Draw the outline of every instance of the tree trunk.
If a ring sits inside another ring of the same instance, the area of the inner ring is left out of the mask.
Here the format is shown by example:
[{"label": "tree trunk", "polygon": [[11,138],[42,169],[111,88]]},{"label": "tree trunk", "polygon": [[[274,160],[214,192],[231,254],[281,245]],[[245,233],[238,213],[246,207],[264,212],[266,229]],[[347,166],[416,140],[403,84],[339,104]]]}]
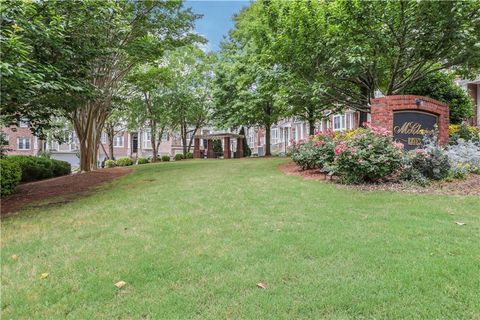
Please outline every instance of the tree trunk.
[{"label": "tree trunk", "polygon": [[316,120],[315,118],[314,107],[309,107],[308,110],[308,117],[309,131],[309,135],[312,136],[315,134],[315,124]]},{"label": "tree trunk", "polygon": [[265,156],[271,156],[270,139],[271,128],[270,125],[268,125],[264,128],[266,128],[265,141]]},{"label": "tree trunk", "polygon": [[80,171],[90,171],[96,169],[98,166],[97,161],[97,157],[101,134],[106,118],[108,114],[106,110],[105,105],[100,102],[92,102],[87,104],[85,108],[77,110],[70,116],[73,123],[80,145]]},{"label": "tree trunk", "polygon": [[114,135],[113,128],[108,128],[107,131],[107,135],[109,146],[109,152],[108,156],[110,160],[114,160]]},{"label": "tree trunk", "polygon": [[150,121],[150,131],[152,150],[152,162],[157,162],[157,154],[158,154],[156,134],[156,124],[154,121]]},{"label": "tree trunk", "polygon": [[308,119],[309,129],[309,135],[312,136],[315,134],[315,119],[310,119],[312,118]]},{"label": "tree trunk", "polygon": [[181,128],[181,137],[183,150],[183,154],[186,158],[187,152],[187,127],[186,123],[182,123]]}]

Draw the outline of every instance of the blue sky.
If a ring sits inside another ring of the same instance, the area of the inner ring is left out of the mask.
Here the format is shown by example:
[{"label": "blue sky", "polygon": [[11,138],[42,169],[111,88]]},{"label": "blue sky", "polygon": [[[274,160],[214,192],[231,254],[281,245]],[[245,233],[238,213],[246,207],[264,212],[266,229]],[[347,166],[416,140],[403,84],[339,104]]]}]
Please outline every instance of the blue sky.
[{"label": "blue sky", "polygon": [[228,31],[233,27],[233,23],[232,18],[234,14],[239,12],[244,7],[249,5],[250,1],[230,0],[187,0],[184,5],[186,7],[191,7],[195,13],[203,14],[203,18],[196,21],[195,31],[207,38],[209,42],[207,48],[213,51],[218,51],[220,42],[223,40],[223,37],[228,35]]}]

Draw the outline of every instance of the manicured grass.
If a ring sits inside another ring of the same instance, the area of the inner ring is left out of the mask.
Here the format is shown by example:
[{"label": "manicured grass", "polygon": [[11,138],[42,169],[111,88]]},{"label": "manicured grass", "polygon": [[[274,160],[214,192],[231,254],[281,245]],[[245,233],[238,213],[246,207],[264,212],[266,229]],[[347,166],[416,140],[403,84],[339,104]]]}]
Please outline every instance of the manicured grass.
[{"label": "manicured grass", "polygon": [[[480,198],[472,197],[419,195],[353,191],[320,182],[282,175],[277,168],[283,159],[243,159],[239,160],[189,161],[138,166],[134,173],[100,189],[96,194],[59,207],[31,210],[2,221],[1,301],[2,319],[273,319],[480,319]],[[121,279],[128,284],[119,290],[113,284]],[[267,283],[267,290],[255,288],[258,282]],[[49,273],[47,279],[40,279],[40,274]],[[455,221],[466,222],[464,226],[456,225]]]}]

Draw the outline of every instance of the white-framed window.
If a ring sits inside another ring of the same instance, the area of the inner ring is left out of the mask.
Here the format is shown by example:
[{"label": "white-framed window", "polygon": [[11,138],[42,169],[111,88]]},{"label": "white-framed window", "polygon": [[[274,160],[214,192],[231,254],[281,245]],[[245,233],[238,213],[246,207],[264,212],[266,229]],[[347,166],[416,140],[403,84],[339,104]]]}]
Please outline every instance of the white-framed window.
[{"label": "white-framed window", "polygon": [[29,127],[29,123],[27,119],[23,118],[19,120],[18,126],[21,128],[27,128]]},{"label": "white-framed window", "polygon": [[122,135],[118,135],[120,136],[115,136],[113,140],[113,147],[124,147],[124,136]]},{"label": "white-framed window", "polygon": [[345,115],[334,115],[333,118],[333,130],[336,131],[341,131],[346,129],[346,119]]},{"label": "white-framed window", "polygon": [[277,128],[272,128],[271,131],[271,144],[276,144],[278,143],[279,133],[279,129]]},{"label": "white-framed window", "polygon": [[21,138],[17,138],[17,150],[30,150],[31,146],[31,142],[30,138],[27,138],[23,137]]}]

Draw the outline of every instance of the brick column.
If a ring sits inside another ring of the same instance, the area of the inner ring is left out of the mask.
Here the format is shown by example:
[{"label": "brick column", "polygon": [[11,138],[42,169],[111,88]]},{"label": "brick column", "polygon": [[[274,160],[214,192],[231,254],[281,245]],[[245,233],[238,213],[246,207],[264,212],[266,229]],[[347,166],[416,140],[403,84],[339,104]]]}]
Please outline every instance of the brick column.
[{"label": "brick column", "polygon": [[224,157],[225,159],[229,159],[231,158],[230,141],[230,137],[224,137]]},{"label": "brick column", "polygon": [[194,150],[193,157],[196,158],[201,158],[200,145],[200,139],[198,138],[194,138]]},{"label": "brick column", "polygon": [[215,158],[214,152],[213,149],[213,140],[209,139],[207,142],[207,158]]},{"label": "brick column", "polygon": [[237,138],[237,143],[236,158],[242,158],[243,156],[243,138],[239,138],[241,137]]}]

